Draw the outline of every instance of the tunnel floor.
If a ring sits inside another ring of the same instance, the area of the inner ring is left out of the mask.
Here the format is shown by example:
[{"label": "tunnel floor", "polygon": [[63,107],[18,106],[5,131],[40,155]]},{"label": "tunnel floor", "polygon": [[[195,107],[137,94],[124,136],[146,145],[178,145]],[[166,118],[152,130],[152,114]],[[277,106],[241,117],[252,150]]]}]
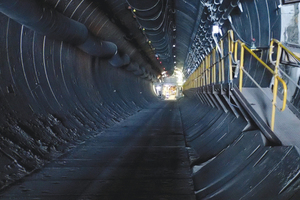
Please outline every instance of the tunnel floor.
[{"label": "tunnel floor", "polygon": [[191,177],[190,164],[183,134],[180,113],[176,101],[162,101],[152,105],[136,114],[130,117],[126,120],[100,133],[95,137],[75,147],[70,151],[47,165],[42,169],[26,177],[3,191],[0,195],[0,199],[99,199],[103,200],[120,199],[142,199],[190,200],[195,199],[193,183]]}]

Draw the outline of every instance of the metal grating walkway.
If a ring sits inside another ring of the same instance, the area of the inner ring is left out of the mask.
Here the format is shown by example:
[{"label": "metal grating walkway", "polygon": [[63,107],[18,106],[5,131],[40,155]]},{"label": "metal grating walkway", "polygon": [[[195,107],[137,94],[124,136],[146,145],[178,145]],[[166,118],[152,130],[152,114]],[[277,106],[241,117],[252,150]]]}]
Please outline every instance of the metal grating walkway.
[{"label": "metal grating walkway", "polygon": [[[277,109],[276,110],[275,121],[274,132],[276,136],[280,139],[283,145],[291,145],[296,146],[299,150],[300,146],[300,121],[292,111],[287,106],[285,111],[281,112]],[[266,124],[270,124],[271,122],[272,105],[271,101],[273,93],[271,92],[270,88],[263,88],[264,92],[268,97],[261,92],[259,88],[243,88],[243,94],[251,105],[261,118]],[[282,107],[282,101],[277,97],[278,107]]]}]

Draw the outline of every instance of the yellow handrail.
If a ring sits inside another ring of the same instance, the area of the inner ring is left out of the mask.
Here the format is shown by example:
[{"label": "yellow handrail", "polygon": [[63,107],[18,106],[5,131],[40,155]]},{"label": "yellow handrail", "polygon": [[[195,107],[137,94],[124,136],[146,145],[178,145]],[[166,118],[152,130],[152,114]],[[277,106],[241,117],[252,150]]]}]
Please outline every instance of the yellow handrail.
[{"label": "yellow handrail", "polygon": [[222,60],[221,58],[221,64],[220,62],[221,66],[221,83],[224,83],[225,81],[225,70],[224,65],[225,67],[224,60],[224,41],[222,40],[220,40],[220,46],[221,52],[221,56],[223,56]]},{"label": "yellow handrail", "polygon": [[228,42],[229,58],[229,79],[231,83],[233,80],[232,64],[233,55],[232,55],[234,51],[234,37],[233,32],[234,31],[230,30],[228,32]]},{"label": "yellow handrail", "polygon": [[212,68],[213,73],[212,71],[213,75],[211,76],[213,76],[212,81],[213,84],[216,84],[216,49],[213,49],[212,54],[213,70]]},{"label": "yellow handrail", "polygon": [[237,48],[239,43],[240,45],[241,50],[240,61],[240,71],[239,88],[242,93],[243,75],[244,67],[244,50],[245,50],[249,53],[260,63],[269,71],[273,74],[274,78],[273,94],[272,107],[271,128],[272,131],[274,131],[275,119],[276,106],[276,102],[278,87],[278,81],[282,83],[283,89],[283,102],[282,106],[281,111],[284,111],[286,107],[287,91],[287,86],[284,80],[280,77],[279,78],[278,71],[279,62],[280,60],[281,48],[278,48],[276,63],[275,67],[275,71],[272,69],[263,61],[251,50],[244,43],[239,40],[237,40],[235,46],[235,59],[237,59]]},{"label": "yellow handrail", "polygon": [[[249,53],[258,61],[269,71],[274,75],[274,78],[281,82],[283,86],[283,94],[284,92],[283,99],[283,105],[281,109],[279,110],[284,111],[286,106],[287,88],[285,81],[280,77],[278,75],[277,67],[275,67],[275,71],[272,69],[263,61],[251,50],[242,42],[239,40],[235,41],[240,44],[241,44],[241,50],[244,49]],[[244,58],[241,57],[241,66],[243,66]],[[280,57],[278,56],[276,63],[279,65],[279,61]],[[242,52],[241,55],[242,56],[244,56]],[[242,69],[240,72],[243,73]],[[278,88],[274,88],[273,90],[277,89]],[[241,80],[240,81],[241,83]]]},{"label": "yellow handrail", "polygon": [[[273,94],[272,107],[271,130],[274,131],[275,115],[276,105],[276,101],[278,89],[278,82],[282,83],[283,89],[283,101],[282,106],[280,110],[284,111],[286,107],[287,91],[287,86],[284,80],[279,76],[278,71],[279,62],[280,62],[281,49],[283,49],[290,54],[296,59],[300,62],[300,58],[294,54],[284,46],[277,40],[273,39],[270,44],[270,52],[269,56],[271,63],[272,61],[273,46],[275,42],[280,48],[278,48],[277,56],[275,64],[275,71],[271,68],[263,61],[250,49],[244,43],[239,40],[234,41],[234,35],[232,30],[228,30],[228,46],[229,68],[229,80],[231,83],[233,79],[232,60],[238,63],[238,53],[240,47],[239,72],[239,89],[242,93],[243,80],[243,76],[244,72],[248,75],[244,68],[244,63],[245,51],[249,53],[252,56],[270,72],[273,74],[274,78]],[[212,84],[221,83],[225,83],[225,74],[224,61],[225,57],[224,55],[224,41],[220,40],[219,44],[222,57],[218,57],[219,62],[216,62],[216,55],[217,47],[210,52],[203,60],[195,72],[189,78],[184,85],[184,90],[192,88],[199,87]],[[218,69],[218,82],[217,79],[217,67]],[[250,79],[255,82],[253,78]]]},{"label": "yellow handrail", "polygon": [[[278,78],[279,82],[281,78],[278,75],[280,60],[282,52],[282,49],[289,54],[293,56],[296,60],[300,61],[300,58],[288,49],[283,45],[282,44],[282,43],[275,39],[272,39],[270,44],[269,55],[269,59],[271,63],[275,64],[275,73]],[[273,48],[274,50],[274,43],[276,43],[278,47],[277,50],[276,61],[273,61],[272,56],[273,52],[274,54]],[[278,82],[275,78],[274,83],[274,91],[278,86]],[[285,95],[287,89],[286,85],[285,84],[283,90]],[[277,91],[275,91],[274,94],[274,96],[277,95]],[[274,105],[276,103],[276,99],[274,103],[273,101]],[[284,110],[285,107],[281,109]],[[286,100],[286,98],[283,99]]]},{"label": "yellow handrail", "polygon": [[[278,40],[274,39],[272,39],[270,45],[269,56],[269,60],[273,63],[275,62],[272,60],[272,56],[274,47],[274,43],[275,43],[279,46],[277,47],[284,49],[287,53],[291,55],[297,60],[300,62],[300,58],[292,52],[280,42]],[[277,58],[279,55],[281,54],[277,54]]]}]

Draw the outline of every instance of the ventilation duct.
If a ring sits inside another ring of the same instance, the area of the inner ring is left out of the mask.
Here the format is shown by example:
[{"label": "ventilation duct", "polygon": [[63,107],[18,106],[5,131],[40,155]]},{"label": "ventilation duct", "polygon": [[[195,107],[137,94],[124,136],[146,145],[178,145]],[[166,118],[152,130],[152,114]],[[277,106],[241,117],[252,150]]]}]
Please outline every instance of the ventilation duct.
[{"label": "ventilation duct", "polygon": [[103,58],[110,58],[109,63],[115,67],[119,67],[128,64],[130,60],[126,54],[122,57],[118,54],[117,47],[114,43],[106,41],[102,41],[97,38],[90,33],[85,25],[82,24],[63,15],[56,11],[51,9],[44,6],[39,2],[34,0],[0,0],[0,12],[1,12],[19,23],[35,31],[40,34],[45,35],[53,39],[66,42],[76,46],[85,52],[91,55],[96,56]]}]

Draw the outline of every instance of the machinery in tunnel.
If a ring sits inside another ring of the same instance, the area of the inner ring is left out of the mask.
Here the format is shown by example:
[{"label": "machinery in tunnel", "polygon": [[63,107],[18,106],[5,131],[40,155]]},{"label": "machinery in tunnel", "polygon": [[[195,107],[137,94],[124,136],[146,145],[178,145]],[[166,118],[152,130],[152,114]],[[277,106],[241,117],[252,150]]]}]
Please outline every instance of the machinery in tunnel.
[{"label": "machinery in tunnel", "polygon": [[[160,143],[161,134],[166,133],[178,143],[182,131],[184,141],[172,156],[168,154],[173,145],[166,146],[165,154],[172,158],[179,153],[175,164],[184,165],[184,176],[166,180],[167,189],[153,198],[146,193],[144,199],[169,199],[164,192],[169,192],[174,199],[299,199],[300,142],[298,134],[300,104],[299,69],[299,1],[277,0],[142,0],[0,0],[0,144],[0,198],[20,196],[4,196],[18,181],[34,173],[80,144],[115,126],[110,132],[116,141],[125,142],[124,152],[136,152],[128,150],[137,139],[127,138],[127,129],[139,136],[139,131],[149,129],[151,136],[158,132]],[[290,113],[284,118],[274,110],[275,122],[269,115],[268,105],[273,108],[282,106],[275,102],[286,103]],[[181,191],[168,186],[169,182],[176,186],[176,180],[184,181],[184,187],[193,190],[178,196],[176,192]],[[139,120],[139,114],[146,120],[141,128],[131,121],[125,121],[132,119]],[[270,103],[266,103],[259,88],[272,98]],[[28,200],[36,192],[21,191]],[[114,140],[104,143],[99,139],[95,139],[100,145],[108,143],[114,148]],[[161,95],[172,97],[175,101],[162,101]],[[286,121],[284,128],[278,130],[279,121]],[[146,112],[152,113],[156,110],[164,114],[154,113],[154,120]],[[185,160],[180,163],[179,158],[189,156],[189,163]],[[158,166],[163,161],[155,154]],[[145,148],[152,149],[144,142]],[[47,194],[47,198],[56,198]],[[106,199],[115,199],[111,195]],[[117,126],[126,123],[122,128]],[[295,125],[287,125],[292,121]]]}]

